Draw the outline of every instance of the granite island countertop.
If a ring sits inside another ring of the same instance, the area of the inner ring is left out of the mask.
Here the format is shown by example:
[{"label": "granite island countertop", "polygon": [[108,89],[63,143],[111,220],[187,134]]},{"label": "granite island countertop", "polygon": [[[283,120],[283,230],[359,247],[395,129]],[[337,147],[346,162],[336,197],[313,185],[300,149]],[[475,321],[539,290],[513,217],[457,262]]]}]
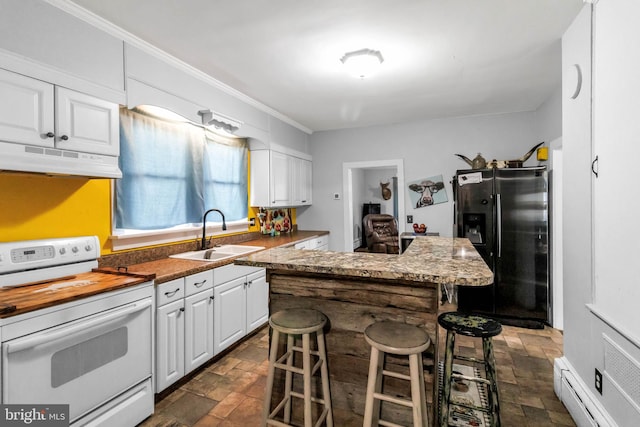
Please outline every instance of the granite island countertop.
[{"label": "granite island countertop", "polygon": [[235,264],[259,267],[290,272],[310,273],[392,280],[400,280],[469,286],[485,286],[493,283],[493,274],[490,269],[468,239],[446,237],[427,236],[415,238],[413,242],[402,255],[355,252],[343,252],[304,250],[296,250],[289,248],[275,248],[255,253],[235,260]]}]

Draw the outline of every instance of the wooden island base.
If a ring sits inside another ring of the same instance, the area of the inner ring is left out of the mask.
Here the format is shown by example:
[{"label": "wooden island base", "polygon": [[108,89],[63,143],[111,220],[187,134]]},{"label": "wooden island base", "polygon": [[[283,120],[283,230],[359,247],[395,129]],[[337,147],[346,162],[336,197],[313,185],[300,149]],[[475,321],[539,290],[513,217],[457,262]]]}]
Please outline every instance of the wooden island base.
[{"label": "wooden island base", "polygon": [[[369,365],[370,348],[363,336],[365,328],[376,321],[393,320],[423,327],[431,337],[432,345],[423,355],[429,416],[433,424],[434,416],[433,397],[437,389],[433,384],[437,374],[433,361],[437,359],[437,322],[439,285],[432,283],[336,276],[320,274],[274,270],[268,270],[268,281],[270,285],[270,313],[289,308],[312,308],[322,311],[330,320],[325,332],[334,418],[334,425],[341,426],[362,425]],[[383,402],[382,418],[401,424],[411,425],[411,409]],[[410,397],[409,382],[386,377],[382,390],[388,394]],[[408,358],[387,356],[387,369],[398,370],[408,374]],[[285,374],[276,369],[272,407],[281,400]],[[294,419],[300,419],[302,405],[294,399]],[[320,384],[318,380],[314,386],[315,396],[322,396]],[[302,380],[294,383],[294,389],[302,390]],[[283,354],[284,342],[281,338],[281,350],[279,354]]]},{"label": "wooden island base", "polygon": [[[235,264],[266,268],[270,291],[270,313],[294,307],[319,309],[330,319],[326,334],[330,382],[336,427],[361,426],[363,419],[370,349],[362,335],[366,327],[376,321],[393,320],[423,327],[431,337],[432,343],[439,343],[437,321],[438,310],[448,310],[456,308],[439,304],[441,285],[451,289],[456,286],[485,286],[493,283],[493,274],[468,239],[427,236],[416,238],[406,251],[399,255],[276,248],[260,252],[235,260]],[[433,345],[423,353],[430,425],[434,425],[437,387],[435,383],[440,345]],[[412,425],[409,408],[383,403],[383,419],[406,425]],[[409,382],[387,377],[382,387],[384,393],[409,396]],[[390,369],[403,368],[408,371],[406,358],[389,358]],[[273,389],[281,393],[272,400],[279,402],[284,382],[280,370]],[[320,388],[316,386],[317,395],[321,397]],[[295,384],[297,390],[301,390],[301,384]]]}]

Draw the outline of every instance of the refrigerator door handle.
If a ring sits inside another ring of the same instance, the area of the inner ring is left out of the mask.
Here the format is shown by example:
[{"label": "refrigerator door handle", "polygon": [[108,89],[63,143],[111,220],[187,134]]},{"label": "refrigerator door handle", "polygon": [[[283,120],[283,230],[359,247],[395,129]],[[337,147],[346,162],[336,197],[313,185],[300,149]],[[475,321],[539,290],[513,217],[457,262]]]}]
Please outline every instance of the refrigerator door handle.
[{"label": "refrigerator door handle", "polygon": [[496,195],[496,213],[497,235],[497,255],[499,259],[501,257],[502,235],[502,219],[501,200],[501,196],[498,192]]}]

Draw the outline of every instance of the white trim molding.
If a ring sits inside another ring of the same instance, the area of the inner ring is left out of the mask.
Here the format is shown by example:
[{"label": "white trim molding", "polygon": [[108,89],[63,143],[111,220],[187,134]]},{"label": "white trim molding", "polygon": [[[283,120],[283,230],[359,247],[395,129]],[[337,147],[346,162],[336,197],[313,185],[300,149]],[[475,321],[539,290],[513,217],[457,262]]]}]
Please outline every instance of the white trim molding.
[{"label": "white trim molding", "polygon": [[64,11],[113,36],[118,38],[195,77],[214,87],[219,89],[243,102],[256,108],[308,134],[313,134],[312,130],[288,117],[274,109],[256,100],[175,57],[95,14],[69,0],[43,0],[48,3]]}]

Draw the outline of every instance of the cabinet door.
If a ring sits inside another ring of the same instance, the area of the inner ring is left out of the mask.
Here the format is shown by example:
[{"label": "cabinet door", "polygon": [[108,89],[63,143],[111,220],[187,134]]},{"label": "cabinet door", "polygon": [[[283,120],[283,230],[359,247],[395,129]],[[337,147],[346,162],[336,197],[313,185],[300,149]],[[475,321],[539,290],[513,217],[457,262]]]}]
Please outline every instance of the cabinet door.
[{"label": "cabinet door", "polygon": [[594,167],[599,174],[593,176],[593,235],[595,287],[594,304],[611,325],[617,325],[630,336],[640,337],[640,323],[638,319],[638,301],[640,297],[637,275],[637,260],[638,244],[633,233],[640,208],[640,201],[635,185],[640,149],[638,142],[640,123],[636,117],[640,95],[640,84],[637,73],[640,62],[640,51],[632,46],[640,37],[640,30],[637,24],[637,18],[640,14],[640,1],[606,0],[594,4],[593,63],[593,127],[594,155],[599,159]]},{"label": "cabinet door", "polygon": [[270,158],[270,196],[271,194],[270,206],[287,206],[291,204],[290,189],[290,171],[291,167],[290,162],[290,156],[275,151],[271,151]]},{"label": "cabinet door", "polygon": [[310,205],[312,201],[311,198],[312,162],[307,160],[295,157],[291,157],[291,180],[290,178],[292,197],[292,204],[297,206]]},{"label": "cabinet door", "polygon": [[54,143],[53,137],[47,137],[48,133],[53,136],[54,128],[54,118],[53,114],[54,96],[53,85],[0,69],[0,139],[4,141],[36,145],[49,147],[53,147]]},{"label": "cabinet door", "polygon": [[292,181],[297,185],[300,196],[299,205],[312,205],[312,162],[304,159],[297,159],[299,165],[297,178]]},{"label": "cabinet door", "polygon": [[56,86],[56,147],[63,149],[74,150],[91,153],[118,156],[119,152],[119,105],[84,94]]},{"label": "cabinet door", "polygon": [[247,317],[247,334],[268,321],[269,313],[268,305],[269,295],[269,288],[266,279],[265,271],[261,271],[247,276],[247,291],[246,295]]},{"label": "cabinet door", "polygon": [[156,312],[156,361],[155,380],[156,392],[159,392],[184,376],[184,300],[179,300],[158,308]]},{"label": "cabinet door", "polygon": [[246,277],[242,277],[214,287],[214,354],[218,353],[246,335],[246,308],[245,295]]},{"label": "cabinet door", "polygon": [[185,374],[190,372],[212,358],[214,353],[214,346],[213,339],[214,335],[213,326],[214,300],[213,289],[210,289],[185,298],[185,347],[184,351],[185,369]]}]

